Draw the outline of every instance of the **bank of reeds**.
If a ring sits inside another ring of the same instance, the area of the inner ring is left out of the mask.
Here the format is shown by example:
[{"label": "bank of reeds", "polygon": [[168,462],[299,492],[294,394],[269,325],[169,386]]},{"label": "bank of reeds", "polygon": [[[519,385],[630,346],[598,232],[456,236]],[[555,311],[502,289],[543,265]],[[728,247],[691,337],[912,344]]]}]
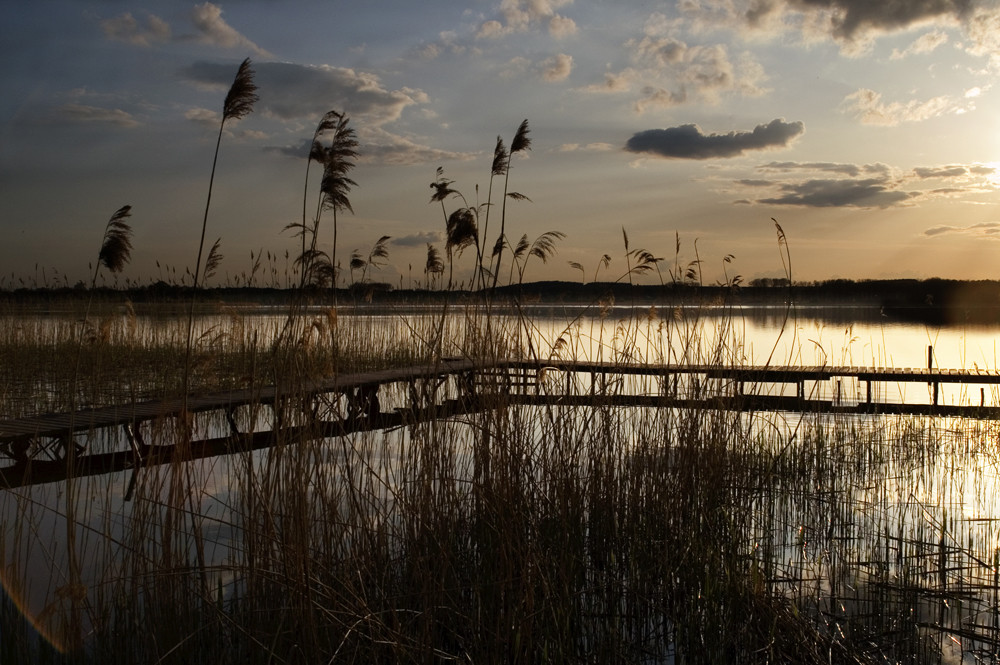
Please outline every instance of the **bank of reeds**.
[{"label": "bank of reeds", "polygon": [[[83,591],[37,580],[42,559],[57,567],[65,547],[48,527],[63,511],[54,488],[30,488],[5,495],[3,566],[6,586],[42,628],[40,638],[9,604],[0,607],[0,642],[4,661],[70,663],[601,662],[777,663],[944,662],[960,655],[989,660],[1000,645],[997,531],[993,525],[995,458],[980,442],[996,438],[995,425],[908,418],[855,418],[725,411],[624,408],[600,397],[634,393],[707,395],[726,387],[645,379],[600,381],[548,371],[529,390],[555,394],[567,387],[595,395],[594,406],[532,405],[502,376],[480,378],[476,408],[461,416],[325,439],[295,404],[284,417],[303,426],[271,449],[142,469],[131,501],[122,500],[125,477],[88,481],[80,491],[80,556],[89,566]],[[506,315],[473,307],[444,317],[356,317],[330,311],[305,314],[279,349],[269,343],[286,322],[248,326],[244,317],[224,312],[206,324],[194,363],[203,390],[252,382],[295,384],[329,372],[436,361],[443,353],[488,361],[519,355],[545,359],[553,355],[622,363],[744,363],[738,315],[706,322],[670,309],[616,320],[597,312],[552,332],[523,312]],[[130,400],[139,394],[171,394],[182,381],[168,370],[184,358],[185,323],[169,324],[115,312],[104,337],[85,347],[81,402]],[[43,347],[67,355],[72,321],[0,322],[5,414],[29,410],[11,397],[23,388],[9,377],[42,377],[51,408],[60,408],[61,363],[44,364]],[[86,594],[82,648],[60,651],[71,594]],[[382,393],[383,410],[412,408],[413,392],[402,386]],[[275,418],[263,407],[238,414],[242,428],[269,427]],[[179,520],[169,498],[179,477],[191,511]],[[336,398],[316,406],[320,418],[337,418],[344,404]],[[226,426],[205,417],[192,430],[205,436]],[[172,443],[176,433],[164,422],[150,434]],[[463,395],[454,385],[436,388],[459,400]]]}]

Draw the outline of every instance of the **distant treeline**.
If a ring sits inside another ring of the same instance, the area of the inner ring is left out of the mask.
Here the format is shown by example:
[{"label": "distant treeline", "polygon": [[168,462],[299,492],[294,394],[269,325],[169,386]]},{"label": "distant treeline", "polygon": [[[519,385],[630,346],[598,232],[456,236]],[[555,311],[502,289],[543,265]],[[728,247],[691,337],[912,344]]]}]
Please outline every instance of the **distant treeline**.
[{"label": "distant treeline", "polygon": [[[496,288],[495,299],[523,304],[653,306],[700,305],[771,306],[793,303],[797,306],[846,306],[877,309],[887,317],[955,321],[967,318],[993,317],[1000,308],[1000,281],[968,281],[937,279],[850,280],[840,279],[790,285],[783,279],[759,279],[742,286],[700,285],[685,283],[658,285],[630,285],[626,283],[545,281]],[[479,300],[487,292],[399,289],[385,283],[366,283],[335,290],[324,288],[288,289],[260,287],[193,288],[160,281],[147,286],[122,289],[99,287],[92,292],[98,301],[120,302],[125,299],[135,304],[163,304],[196,302],[238,305],[282,306],[304,298],[310,305],[385,304],[432,305],[446,302],[459,303]],[[91,291],[78,285],[74,287],[20,289],[0,291],[0,301],[9,304],[55,305],[91,295]]]}]

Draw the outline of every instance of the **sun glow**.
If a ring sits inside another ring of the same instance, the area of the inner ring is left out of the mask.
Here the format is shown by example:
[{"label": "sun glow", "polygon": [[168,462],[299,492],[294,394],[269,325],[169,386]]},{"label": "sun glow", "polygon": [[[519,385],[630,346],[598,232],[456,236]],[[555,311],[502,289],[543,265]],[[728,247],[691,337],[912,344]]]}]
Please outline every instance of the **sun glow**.
[{"label": "sun glow", "polygon": [[991,169],[985,176],[986,183],[991,187],[1000,189],[1000,161],[994,161],[983,164],[983,167]]}]

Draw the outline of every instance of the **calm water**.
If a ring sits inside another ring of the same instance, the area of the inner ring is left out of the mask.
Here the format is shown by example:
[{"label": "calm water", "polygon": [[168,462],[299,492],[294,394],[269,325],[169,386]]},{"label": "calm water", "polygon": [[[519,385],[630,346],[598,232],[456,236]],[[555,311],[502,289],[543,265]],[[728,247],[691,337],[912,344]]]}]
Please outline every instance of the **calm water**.
[{"label": "calm water", "polygon": [[[523,340],[527,354],[638,362],[718,362],[740,364],[927,367],[929,346],[935,368],[995,369],[998,365],[996,341],[1000,326],[933,327],[868,316],[852,322],[849,312],[793,312],[787,319],[782,309],[741,312],[725,317],[683,311],[547,310],[534,314]],[[890,462],[879,481],[845,488],[852,517],[846,520],[860,550],[879,546],[885,533],[953,533],[962,540],[956,546],[971,582],[989,577],[990,567],[974,566],[972,560],[990,561],[1000,546],[1000,535],[994,525],[1000,518],[997,439],[992,423],[928,423],[945,439],[938,458],[928,458],[918,467]],[[66,596],[66,497],[62,483],[3,492],[0,496],[5,585],[22,610],[45,631],[45,618]],[[78,525],[76,535],[89,594],[100,594],[129,571],[120,567],[138,547],[154,560],[158,554],[156,541],[136,543],[132,520],[161,515],[167,499],[166,472],[149,473],[144,502],[124,501],[132,472],[81,479],[74,504]],[[188,464],[195,492],[189,502],[201,513],[195,519],[208,545],[206,560],[229,590],[229,566],[240,559],[241,539],[239,509],[232,504],[248,464],[263,464],[270,453],[263,450],[249,458],[221,457]],[[762,517],[760,532],[785,543],[786,559],[774,563],[778,575],[800,580],[829,564],[808,534],[831,525],[812,523],[792,497],[803,488],[793,488],[779,519]],[[333,470],[345,454],[359,454],[371,460],[384,478],[384,500],[390,503],[402,453],[412,433],[405,429],[351,437],[352,452],[334,441],[325,450]],[[199,318],[197,336],[232,328],[237,316],[242,334],[266,339],[282,326],[283,315],[241,312]],[[341,314],[340,325],[363,325],[384,336],[408,336],[434,322],[433,315],[409,312],[352,317]],[[134,333],[174,339],[184,331],[175,318],[139,316]],[[880,387],[879,400],[928,401],[929,388],[915,385]],[[942,393],[943,403],[979,403],[981,396],[957,387]],[[797,414],[787,414],[767,421],[767,427],[791,433],[801,429]],[[121,449],[128,444],[114,431],[94,445]],[[383,398],[384,408],[405,403],[405,392],[391,389]],[[454,334],[445,355],[463,355],[462,335]],[[906,425],[869,422],[901,438]],[[200,425],[207,434],[224,430],[225,424],[207,419]],[[65,325],[63,318],[51,314],[30,325]],[[803,591],[801,583],[789,593],[822,596],[822,589]],[[993,606],[987,597],[974,611],[987,614]],[[1000,397],[990,392],[985,403],[998,405]],[[840,386],[848,393],[861,391],[861,386]],[[814,386],[818,394],[831,391],[833,386]],[[453,423],[459,440],[464,424]]]}]

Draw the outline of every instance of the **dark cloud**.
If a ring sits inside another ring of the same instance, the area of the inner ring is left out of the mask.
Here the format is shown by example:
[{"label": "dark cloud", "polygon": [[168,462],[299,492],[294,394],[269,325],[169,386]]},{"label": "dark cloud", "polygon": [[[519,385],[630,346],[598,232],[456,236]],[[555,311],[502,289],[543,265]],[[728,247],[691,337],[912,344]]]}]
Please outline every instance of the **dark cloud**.
[{"label": "dark cloud", "polygon": [[[825,10],[831,12],[831,25],[834,36],[850,39],[860,32],[868,30],[893,31],[908,28],[917,24],[943,17],[965,19],[974,9],[974,0],[787,0],[786,6],[804,10]],[[764,0],[754,3],[754,14],[747,17],[759,22],[761,14],[781,9],[781,4]]]},{"label": "dark cloud", "polygon": [[[330,109],[342,110],[350,116],[364,116],[368,123],[378,125],[397,120],[406,107],[425,102],[427,96],[420,91],[411,89],[387,90],[375,75],[350,69],[326,66],[307,66],[291,63],[269,62],[254,62],[253,66],[260,99],[255,110],[284,120],[317,118]],[[234,64],[198,62],[181,71],[182,77],[195,83],[229,89],[237,68]]]},{"label": "dark cloud", "polygon": [[405,247],[417,247],[424,246],[428,243],[438,243],[442,242],[444,238],[442,232],[421,232],[401,237],[396,237],[391,240],[389,244]]},{"label": "dark cloud", "polygon": [[741,179],[734,182],[743,186],[754,187],[766,187],[770,186],[774,184],[771,180],[758,179]]},{"label": "dark cloud", "polygon": [[914,197],[914,193],[895,190],[884,179],[865,179],[859,180],[842,179],[838,180],[811,180],[801,183],[781,185],[782,196],[758,200],[758,203],[777,205],[792,205],[810,207],[844,207],[885,208],[901,204]]},{"label": "dark cloud", "polygon": [[738,156],[748,151],[783,147],[805,131],[802,122],[786,122],[777,118],[767,125],[759,125],[749,132],[730,132],[726,134],[703,134],[697,125],[691,124],[665,129],[653,129],[640,132],[632,136],[626,144],[626,151],[638,153],[650,153],[669,158],[694,159],[725,158]]}]

